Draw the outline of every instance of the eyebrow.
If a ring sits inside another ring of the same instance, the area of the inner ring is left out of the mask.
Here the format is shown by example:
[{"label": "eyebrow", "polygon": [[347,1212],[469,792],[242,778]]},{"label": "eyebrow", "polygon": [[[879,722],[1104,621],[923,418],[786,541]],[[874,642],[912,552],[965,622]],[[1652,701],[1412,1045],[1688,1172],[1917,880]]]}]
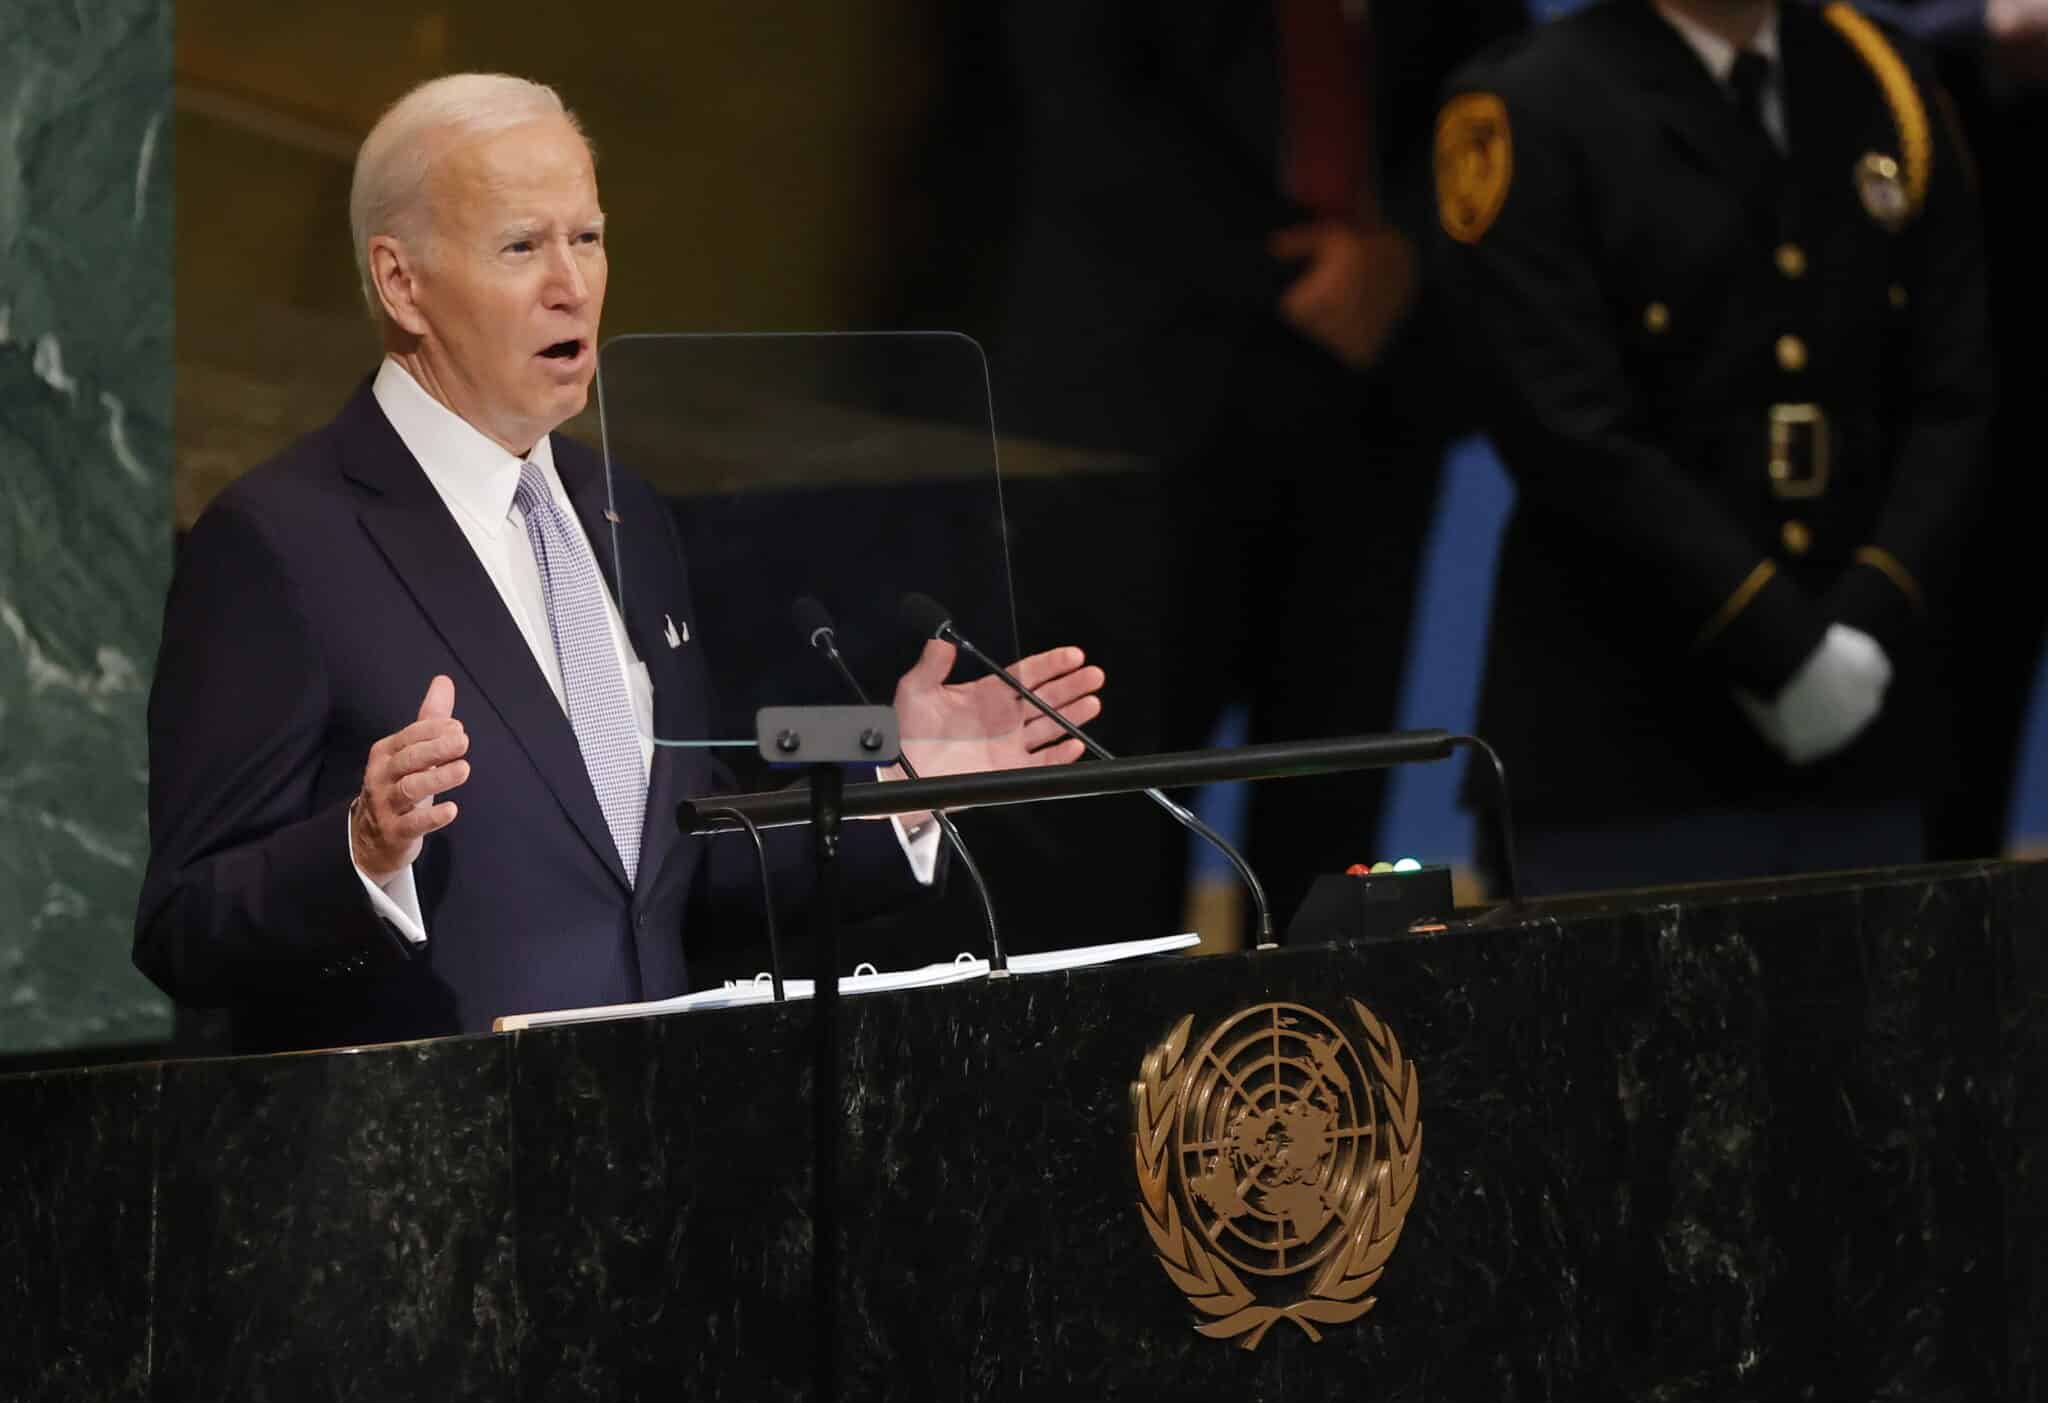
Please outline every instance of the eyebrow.
[{"label": "eyebrow", "polygon": [[[528,220],[502,227],[497,236],[499,242],[536,239],[546,231],[550,222],[546,220]],[[607,222],[604,212],[600,212],[589,220],[573,222],[569,227],[577,231],[593,229],[603,232]]]}]

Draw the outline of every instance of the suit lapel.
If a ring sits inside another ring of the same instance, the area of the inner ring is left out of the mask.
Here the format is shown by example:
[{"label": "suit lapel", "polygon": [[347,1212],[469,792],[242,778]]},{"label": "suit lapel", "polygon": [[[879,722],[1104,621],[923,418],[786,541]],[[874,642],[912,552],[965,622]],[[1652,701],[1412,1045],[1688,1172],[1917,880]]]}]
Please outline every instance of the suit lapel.
[{"label": "suit lapel", "polygon": [[570,723],[525,639],[465,537],[365,385],[344,412],[343,471],[366,491],[358,513],[364,529],[529,759],[578,832],[624,886],[627,880]]}]

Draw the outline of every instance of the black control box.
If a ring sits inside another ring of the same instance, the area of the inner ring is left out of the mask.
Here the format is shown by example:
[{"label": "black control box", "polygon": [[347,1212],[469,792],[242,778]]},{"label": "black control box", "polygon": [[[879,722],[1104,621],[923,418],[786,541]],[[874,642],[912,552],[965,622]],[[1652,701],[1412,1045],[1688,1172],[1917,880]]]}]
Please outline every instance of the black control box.
[{"label": "black control box", "polygon": [[1450,867],[1439,864],[1408,871],[1319,876],[1287,927],[1284,942],[1289,945],[1353,943],[1405,937],[1419,927],[1444,924],[1452,917],[1454,907]]}]

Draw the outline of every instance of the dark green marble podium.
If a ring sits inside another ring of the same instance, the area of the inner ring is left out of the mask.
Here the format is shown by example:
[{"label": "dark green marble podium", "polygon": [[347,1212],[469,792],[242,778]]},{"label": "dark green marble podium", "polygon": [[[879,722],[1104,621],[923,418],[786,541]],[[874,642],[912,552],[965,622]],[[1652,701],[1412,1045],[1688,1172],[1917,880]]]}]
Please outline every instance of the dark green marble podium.
[{"label": "dark green marble podium", "polygon": [[[845,1006],[847,1294],[842,1316],[850,1394],[864,1398],[1571,1399],[2041,1399],[2047,1324],[2048,867],[1983,865],[1627,894],[1544,905],[1497,924],[1365,945],[1156,962],[856,999]],[[809,1190],[806,1013],[761,1007],[346,1052],[43,1073],[0,1081],[0,1399],[774,1399],[803,1397],[808,1375]],[[1310,1337],[1283,1325],[1250,1350],[1196,1333],[1200,1317],[1159,1265],[1139,1211],[1130,1090],[1145,1054],[1188,1014],[1198,1027],[1268,999],[1337,1011],[1359,997],[1395,1030],[1420,1079],[1424,1149],[1412,1211],[1366,1316]]]}]

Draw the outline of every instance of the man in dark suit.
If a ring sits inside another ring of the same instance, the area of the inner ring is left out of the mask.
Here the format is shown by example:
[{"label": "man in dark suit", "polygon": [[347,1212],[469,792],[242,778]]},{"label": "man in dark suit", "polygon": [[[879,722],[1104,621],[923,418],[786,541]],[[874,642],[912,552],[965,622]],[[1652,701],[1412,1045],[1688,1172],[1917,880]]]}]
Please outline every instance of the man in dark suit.
[{"label": "man in dark suit", "polygon": [[1921,855],[1918,756],[1931,752],[1926,649],[1961,551],[1992,395],[1980,235],[1967,163],[1921,61],[1847,6],[1776,5],[1766,0],[1608,0],[1542,28],[1463,72],[1439,122],[1437,152],[1444,280],[1518,498],[1500,558],[1479,729],[1505,756],[1514,785],[1528,888],[1545,891],[1914,861]]},{"label": "man in dark suit", "polygon": [[[1096,450],[1158,468],[1165,556],[1157,613],[1132,604],[1104,632],[1163,633],[1162,734],[1130,742],[1200,747],[1226,704],[1245,705],[1254,742],[1390,728],[1422,550],[1446,444],[1463,429],[1468,400],[1450,376],[1417,253],[1430,228],[1430,130],[1442,85],[1458,64],[1525,21],[1521,0],[1370,4],[1347,0],[1052,0],[1005,7],[1003,37],[1018,164],[1006,290],[991,344],[998,423],[1005,434]],[[1246,844],[1284,922],[1315,876],[1376,855],[1380,777],[1352,775],[1252,787]],[[1032,541],[1018,541],[1019,569],[1029,569]]]},{"label": "man in dark suit", "polygon": [[[666,506],[643,483],[606,474],[602,459],[551,431],[586,403],[608,272],[594,172],[584,138],[551,90],[513,78],[460,74],[416,89],[378,123],[359,154],[350,214],[367,297],[384,330],[386,361],[333,421],[223,492],[193,530],[172,588],[150,711],[152,853],[137,920],[136,963],[181,1003],[231,1009],[237,1050],[277,1050],[480,1030],[504,1013],[671,997],[688,988],[684,934],[730,888],[757,902],[750,855],[679,834],[674,805],[721,782],[705,750],[655,747],[652,737],[699,735],[708,723],[707,677],[700,650],[683,646],[692,597]],[[906,736],[979,736],[920,757],[929,773],[1072,760],[1080,751],[991,685],[946,686],[952,650],[934,644],[897,688]],[[937,833],[915,816],[850,827],[848,904],[856,911],[897,899],[932,877]],[[1102,675],[1059,648],[1018,665],[1074,721],[1093,718]],[[791,895],[805,867],[785,845],[781,890]]]}]

